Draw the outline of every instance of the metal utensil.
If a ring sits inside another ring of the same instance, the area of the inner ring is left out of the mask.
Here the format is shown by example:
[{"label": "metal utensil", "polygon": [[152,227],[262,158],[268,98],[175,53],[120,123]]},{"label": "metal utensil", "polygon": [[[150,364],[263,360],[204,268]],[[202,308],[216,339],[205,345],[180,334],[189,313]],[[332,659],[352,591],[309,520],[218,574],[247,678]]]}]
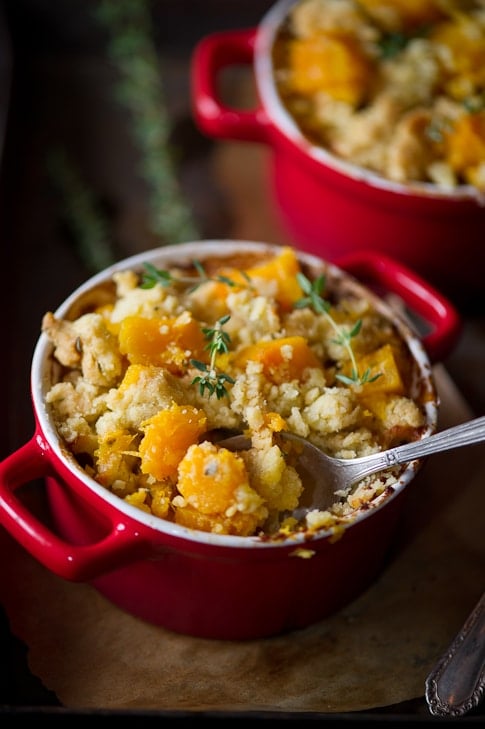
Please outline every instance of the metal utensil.
[{"label": "metal utensil", "polygon": [[[335,501],[335,493],[351,486],[371,474],[436,453],[485,441],[485,415],[467,422],[449,428],[422,439],[367,456],[351,459],[343,459],[330,456],[306,439],[286,431],[279,433],[281,437],[293,444],[292,451],[296,458],[295,465],[302,479],[304,489],[298,509],[293,514],[300,519],[309,509],[325,509]],[[245,435],[236,435],[219,441],[218,445],[234,451],[249,449],[250,441]]]},{"label": "metal utensil", "polygon": [[428,676],[425,683],[425,695],[429,710],[433,715],[453,717],[459,717],[477,708],[484,696],[485,690],[485,592],[453,640],[449,647],[436,664]]}]

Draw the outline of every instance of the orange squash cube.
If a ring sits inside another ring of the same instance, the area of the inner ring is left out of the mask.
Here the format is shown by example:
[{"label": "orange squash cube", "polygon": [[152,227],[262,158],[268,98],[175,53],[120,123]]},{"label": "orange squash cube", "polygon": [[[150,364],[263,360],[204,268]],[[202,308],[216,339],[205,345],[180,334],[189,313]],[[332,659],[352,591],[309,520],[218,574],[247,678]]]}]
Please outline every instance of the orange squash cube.
[{"label": "orange squash cube", "polygon": [[273,432],[279,432],[287,428],[287,424],[280,414],[275,412],[268,412],[264,417],[264,422],[266,428]]},{"label": "orange squash cube", "polygon": [[473,114],[467,114],[460,117],[457,121],[452,132],[446,136],[447,153],[446,157],[449,164],[456,173],[466,177],[472,169],[485,162],[485,111],[481,111]]},{"label": "orange squash cube", "polygon": [[249,487],[248,478],[244,462],[239,454],[223,448],[218,448],[213,444],[207,442],[191,447],[179,465],[178,472],[178,489],[186,501],[203,514],[222,513],[237,502],[236,493],[238,489],[244,489]]},{"label": "orange squash cube", "polygon": [[175,519],[177,523],[204,531],[245,535],[251,534],[267,515],[267,511],[263,505],[263,500],[249,484],[248,476],[244,462],[240,455],[207,442],[190,447],[179,465],[178,472],[178,489],[186,504],[176,506]]},{"label": "orange squash cube", "polygon": [[275,298],[279,306],[284,310],[291,310],[295,302],[303,296],[303,292],[296,278],[297,273],[300,271],[300,265],[295,252],[290,246],[284,246],[278,255],[268,262],[258,265],[246,270],[249,279],[265,279],[276,283],[276,291]]},{"label": "orange squash cube", "polygon": [[119,332],[119,344],[121,353],[127,356],[129,363],[147,365],[164,366],[175,374],[183,370],[184,366],[190,358],[208,360],[204,350],[206,342],[199,323],[186,314],[175,318],[147,318],[139,316],[129,316],[122,320]]},{"label": "orange squash cube", "polygon": [[134,435],[125,430],[121,429],[100,438],[98,447],[94,453],[97,473],[96,480],[106,487],[110,487],[115,481],[124,482],[128,491],[130,488],[129,484],[135,482],[135,470],[139,463]]},{"label": "orange squash cube", "polygon": [[309,367],[321,367],[321,363],[311,349],[304,337],[300,336],[293,336],[272,340],[262,341],[256,344],[250,345],[242,349],[235,358],[234,363],[236,367],[244,368],[248,361],[256,361],[262,363],[265,376],[275,383],[279,383],[296,379],[301,381],[305,369]]},{"label": "orange squash cube", "polygon": [[460,100],[476,92],[481,93],[485,80],[485,34],[478,24],[471,19],[458,14],[455,20],[438,24],[430,33],[430,40],[434,43],[444,46],[450,58],[453,69],[446,85],[447,92],[453,97]]},{"label": "orange squash cube", "polygon": [[360,377],[369,369],[371,378],[377,375],[379,375],[374,381],[365,383],[362,387],[362,397],[369,398],[369,396],[378,395],[385,393],[404,394],[404,386],[393,349],[390,344],[385,344],[377,350],[373,352],[358,358],[358,365]]},{"label": "orange squash cube", "polygon": [[224,514],[204,514],[190,506],[176,508],[175,515],[175,522],[180,525],[190,529],[219,534],[223,534],[239,536],[250,536],[254,535],[257,529],[262,525],[267,514],[265,510],[263,516],[255,513],[244,513],[236,512],[233,516],[229,517]]},{"label": "orange squash cube", "polygon": [[141,424],[144,435],[139,447],[139,451],[141,458],[141,473],[149,474],[159,481],[168,478],[176,479],[178,466],[190,445],[196,443],[201,435],[205,431],[207,420],[205,413],[192,406],[173,404],[170,409],[161,411]]},{"label": "orange squash cube", "polygon": [[[279,253],[270,260],[247,269],[243,272],[237,269],[221,268],[217,274],[225,277],[238,286],[245,287],[252,286],[250,282],[254,280],[256,288],[258,279],[271,283],[274,288],[274,297],[277,303],[283,310],[287,311],[291,309],[296,301],[302,297],[303,293],[295,276],[300,270],[300,265],[294,249],[289,246],[284,246]],[[232,288],[227,284],[216,283],[211,293],[215,296],[226,297]]]},{"label": "orange squash cube", "polygon": [[289,45],[290,90],[305,95],[324,92],[334,99],[358,106],[366,96],[372,75],[372,66],[354,38],[344,36],[340,37],[322,34],[318,34],[308,38],[292,40]]}]

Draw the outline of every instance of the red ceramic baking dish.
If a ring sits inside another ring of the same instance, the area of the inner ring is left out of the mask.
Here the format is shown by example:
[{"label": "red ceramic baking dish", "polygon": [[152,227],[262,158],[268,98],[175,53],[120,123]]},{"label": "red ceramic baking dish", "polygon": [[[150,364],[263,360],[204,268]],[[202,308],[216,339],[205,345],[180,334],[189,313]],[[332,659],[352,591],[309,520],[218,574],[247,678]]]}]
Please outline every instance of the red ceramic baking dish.
[{"label": "red ceramic baking dish", "polygon": [[[36,424],[32,438],[0,464],[0,523],[39,563],[66,580],[89,582],[117,606],[140,618],[178,632],[206,638],[241,640],[265,637],[308,626],[337,610],[368,586],[385,563],[407,488],[422,464],[414,462],[403,467],[396,484],[367,508],[360,510],[336,540],[334,531],[325,528],[312,534],[298,533],[276,539],[213,533],[192,528],[153,515],[124,500],[94,479],[77,461],[58,432],[45,396],[58,377],[58,369],[53,363],[53,344],[43,332],[36,346],[31,369],[31,395]],[[442,295],[406,267],[380,254],[361,252],[347,258],[344,269],[300,251],[297,261],[315,276],[325,274],[331,288],[350,287],[359,300],[371,302],[405,342],[414,373],[412,388],[424,412],[423,439],[436,430],[439,405],[430,365],[451,351],[461,328],[455,308]],[[196,260],[203,265],[209,260],[225,262],[268,258],[277,254],[281,248],[263,243],[239,241],[199,241],[147,251],[120,262],[91,278],[63,302],[54,315],[61,320],[71,320],[74,312],[105,300],[113,275],[127,270],[140,272],[147,263],[163,270],[173,266],[183,267]],[[45,522],[21,499],[21,486],[43,478],[50,510],[49,520]],[[370,289],[374,288],[397,295],[427,326],[427,334],[420,338],[395,309]],[[357,277],[368,281],[365,287]]]},{"label": "red ceramic baking dish", "polygon": [[[296,0],[279,0],[264,16],[257,27],[216,32],[205,37],[195,46],[192,62],[192,94],[194,119],[201,131],[212,138],[262,144],[270,148],[270,193],[283,226],[295,244],[305,250],[335,262],[343,255],[358,250],[374,249],[389,255],[411,267],[449,296],[462,304],[474,298],[482,299],[482,273],[477,261],[483,261],[483,242],[485,238],[485,216],[484,193],[468,183],[447,189],[428,182],[398,183],[333,154],[304,134],[284,104],[275,81],[273,50],[278,34],[283,27]],[[232,67],[247,66],[255,79],[256,99],[252,109],[232,107],[222,98],[220,82],[223,73]]]}]

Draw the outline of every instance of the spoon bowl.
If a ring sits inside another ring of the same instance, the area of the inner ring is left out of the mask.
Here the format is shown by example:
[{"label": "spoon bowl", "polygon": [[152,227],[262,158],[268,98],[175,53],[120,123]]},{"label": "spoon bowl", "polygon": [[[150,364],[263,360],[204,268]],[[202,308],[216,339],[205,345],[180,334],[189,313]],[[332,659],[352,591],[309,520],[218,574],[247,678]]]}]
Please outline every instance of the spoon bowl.
[{"label": "spoon bowl", "polygon": [[[420,440],[404,444],[390,449],[365,456],[351,459],[338,458],[327,454],[307,439],[287,431],[282,431],[278,434],[285,442],[290,444],[291,453],[295,460],[295,466],[302,480],[304,490],[297,509],[291,514],[300,521],[311,510],[325,510],[338,499],[339,492],[344,492],[368,476],[432,454],[485,441],[485,415],[438,432]],[[250,439],[243,435],[236,435],[219,441],[218,445],[233,451],[246,450],[251,447]]]}]

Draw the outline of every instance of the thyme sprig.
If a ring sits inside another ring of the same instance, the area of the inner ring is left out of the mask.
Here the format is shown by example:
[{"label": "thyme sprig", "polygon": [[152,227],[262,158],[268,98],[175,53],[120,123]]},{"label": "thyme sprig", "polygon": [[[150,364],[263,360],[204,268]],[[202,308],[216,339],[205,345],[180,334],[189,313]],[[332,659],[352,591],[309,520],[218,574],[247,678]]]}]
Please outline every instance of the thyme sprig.
[{"label": "thyme sprig", "polygon": [[472,114],[480,112],[485,109],[485,91],[482,91],[466,98],[462,102],[465,109],[468,113]]},{"label": "thyme sprig", "polygon": [[[197,259],[192,262],[197,272],[197,276],[192,276],[174,275],[171,271],[156,268],[153,264],[149,263],[144,264],[145,271],[142,276],[140,288],[145,289],[153,288],[157,284],[161,284],[164,288],[174,284],[191,284],[188,292],[194,292],[200,285],[210,282],[215,282],[224,283],[232,288],[240,285],[227,276],[220,274],[212,277],[207,274],[203,266]],[[243,270],[241,273],[249,284],[250,280]]]},{"label": "thyme sprig", "polygon": [[[294,303],[295,308],[312,308],[316,313],[324,315],[335,332],[334,342],[347,350],[351,366],[350,376],[338,372],[335,378],[348,385],[360,385],[373,382],[380,377],[380,373],[372,375],[370,367],[360,374],[352,344],[352,340],[360,333],[362,321],[358,319],[350,330],[341,327],[330,314],[331,304],[323,298],[326,280],[323,274],[311,281],[301,272],[297,272],[296,277],[304,296]],[[230,318],[230,314],[220,318],[213,327],[201,328],[208,343],[205,348],[210,352],[210,364],[194,359],[190,360],[191,364],[202,373],[194,378],[191,384],[198,384],[201,397],[207,392],[210,398],[214,394],[218,400],[228,395],[226,384],[234,384],[235,380],[226,373],[218,371],[216,367],[217,356],[229,352],[230,336],[223,328]],[[189,292],[195,291],[201,285],[210,282],[224,283],[233,288],[241,284],[222,274],[212,276],[208,275],[203,266],[198,260],[191,261],[197,275],[186,276],[158,268],[150,263],[145,263],[139,288],[149,289],[160,283],[164,288],[175,284],[190,285]],[[246,272],[240,271],[250,287],[252,282]]]},{"label": "thyme sprig", "polygon": [[226,387],[227,383],[234,384],[235,380],[227,374],[223,372],[218,372],[216,368],[216,360],[219,355],[229,352],[230,336],[223,328],[226,323],[230,319],[230,315],[225,315],[216,322],[214,327],[204,327],[202,331],[208,342],[205,348],[210,352],[210,361],[208,365],[198,360],[192,359],[191,364],[204,374],[196,376],[193,380],[191,384],[198,384],[200,395],[204,396],[206,389],[210,398],[214,393],[218,400],[228,395]]},{"label": "thyme sprig", "polygon": [[379,43],[379,46],[381,54],[384,59],[388,59],[393,58],[405,49],[409,41],[409,37],[408,37],[402,33],[396,32],[391,32],[384,34]]},{"label": "thyme sprig", "polygon": [[163,54],[159,53],[156,42],[157,28],[153,18],[153,3],[149,0],[98,0],[84,5],[93,7],[94,17],[103,30],[107,31],[106,52],[108,59],[116,73],[112,92],[126,114],[128,128],[138,152],[138,171],[147,186],[148,224],[150,230],[163,244],[198,239],[199,234],[196,216],[184,193],[179,174],[181,151],[174,144],[175,121],[170,113],[165,86],[166,79]]},{"label": "thyme sprig", "polygon": [[425,38],[429,32],[430,26],[425,24],[415,29],[412,33],[393,32],[393,31],[384,33],[378,43],[381,55],[383,59],[393,59],[400,53],[405,50],[409,43],[416,38]]},{"label": "thyme sprig", "polygon": [[372,375],[369,367],[360,375],[352,345],[352,341],[360,331],[362,324],[362,320],[357,320],[353,327],[349,330],[341,328],[330,313],[331,304],[322,297],[325,288],[326,280],[323,274],[317,277],[314,281],[310,281],[301,271],[295,275],[300,286],[305,295],[294,304],[295,308],[304,308],[309,307],[314,309],[316,313],[324,315],[327,320],[334,330],[336,335],[333,341],[337,344],[344,347],[348,353],[351,364],[351,372],[350,376],[339,373],[335,377],[347,385],[360,385],[374,381],[379,378],[381,374]]}]

